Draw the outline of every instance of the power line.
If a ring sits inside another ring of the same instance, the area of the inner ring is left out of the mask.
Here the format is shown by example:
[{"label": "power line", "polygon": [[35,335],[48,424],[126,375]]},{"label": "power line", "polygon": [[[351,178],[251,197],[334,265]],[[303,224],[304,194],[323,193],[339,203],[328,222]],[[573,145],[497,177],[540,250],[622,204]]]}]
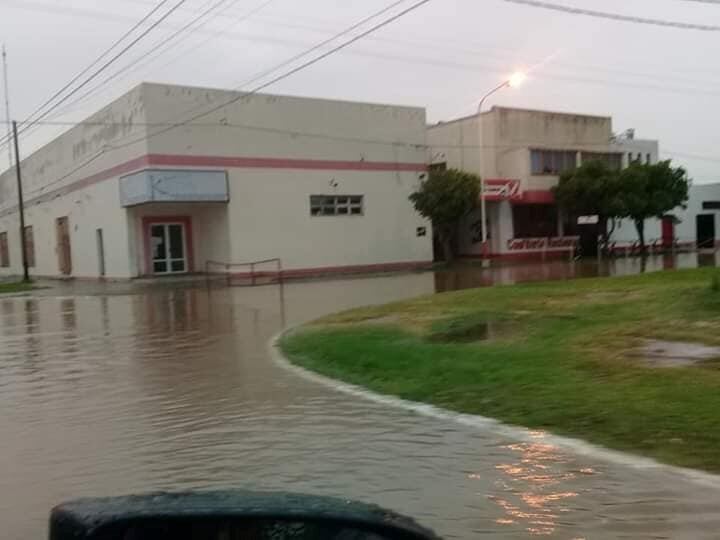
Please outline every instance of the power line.
[{"label": "power line", "polygon": [[[202,112],[187,119],[155,133],[147,135],[147,139],[151,138],[187,124],[192,121],[210,114],[229,105],[233,104],[242,99],[253,95],[260,91],[313,65],[334,54],[395,21],[413,11],[432,1],[430,0],[421,0],[396,14],[371,27],[367,30],[290,70],[246,92],[242,92],[229,100],[217,105],[206,111]],[[135,143],[143,139],[136,139],[117,146],[113,146],[113,148],[123,148]],[[352,25],[351,29],[357,25]]]},{"label": "power line", "polygon": [[[92,88],[64,106],[60,111],[56,111],[53,117],[58,117],[97,93],[106,84],[122,75],[146,67],[171,49],[169,43],[195,23],[213,11],[227,0],[223,0],[214,5],[167,38],[159,42],[145,55],[136,59],[114,73]],[[276,0],[265,0],[264,2],[235,19],[231,25],[235,25],[249,18]],[[211,18],[192,29],[188,34],[176,42],[175,45],[183,41],[207,23]],[[209,38],[202,42],[198,47],[202,46],[218,37],[218,33],[212,33]],[[162,66],[161,69],[188,53],[184,52]],[[148,58],[164,45],[168,45],[159,53],[152,58]],[[227,10],[237,0],[235,0],[222,11]],[[213,16],[213,18],[219,16],[222,12]]]},{"label": "power line", "polygon": [[248,92],[244,92],[233,98],[218,105],[207,111],[198,114],[181,122],[174,123],[160,131],[131,140],[119,145],[108,146],[103,148],[85,162],[68,173],[57,179],[45,185],[40,189],[44,190],[62,181],[109,151],[124,148],[141,141],[148,140],[153,137],[185,125],[195,120],[252,95],[269,86],[313,65],[384,27],[430,2],[432,0],[420,0],[392,16],[380,22],[363,32],[323,53],[259,86]]},{"label": "power line", "polygon": [[[31,118],[51,103],[89,71],[121,43],[131,35],[141,26],[146,22],[170,0],[163,0],[156,5],[145,15],[92,62],[66,84],[56,92],[48,99],[33,111],[27,118]],[[11,137],[9,134],[0,141],[0,148],[4,145],[9,143]]]},{"label": "power line", "polygon": [[146,22],[170,0],[162,0],[108,48],[90,64],[74,77],[65,85],[31,113],[27,118],[30,119],[49,104],[51,103],[84,75],[88,72],[136,30]]},{"label": "power line", "polygon": [[720,162],[720,157],[716,156],[712,156],[700,154],[682,152],[678,152],[670,150],[663,150],[662,152],[664,153],[681,157],[688,159],[692,159],[711,162]]},{"label": "power line", "polygon": [[[70,92],[67,94],[49,109],[39,116],[40,119],[47,115],[92,81],[96,77],[111,65],[131,48],[151,32],[177,10],[181,6],[188,0],[179,0],[179,1],[139,35],[123,48],[115,55]],[[24,128],[27,129],[33,125],[32,121]],[[163,0],[162,4],[168,0]]]},{"label": "power line", "polygon": [[[313,52],[322,48],[343,36],[361,27],[370,21],[386,13],[396,7],[404,3],[407,0],[397,0],[386,7],[364,18],[363,19],[304,51],[282,62],[267,70],[255,75],[250,79],[239,85],[236,89],[239,90],[256,81],[289,65]],[[268,85],[264,85],[247,93],[242,94],[229,102],[204,113],[200,116],[210,114],[216,110],[237,101],[243,97],[250,96],[258,91]],[[191,113],[199,109],[199,106],[186,112]],[[158,134],[175,128],[169,127]],[[397,17],[402,16],[405,12],[400,12]],[[325,56],[320,56],[317,61],[322,60]],[[198,117],[192,117],[189,121],[196,119]],[[421,2],[418,7],[424,3],[425,2]],[[388,24],[394,20],[393,18]],[[148,137],[155,136],[153,134]]]},{"label": "power line", "polygon": [[528,6],[576,15],[580,15],[618,21],[640,24],[699,31],[714,32],[720,31],[720,26],[691,23],[659,19],[655,19],[598,11],[552,3],[538,0],[501,0],[505,2]]},{"label": "power line", "polygon": [[392,3],[379,11],[372,14],[340,32],[308,49],[305,51],[292,57],[270,69],[255,75],[249,80],[244,82],[241,86],[245,86],[263,78],[268,75],[277,71],[314,52],[328,45],[344,35],[353,31],[361,27],[370,21],[386,13],[396,7],[405,2],[405,0],[399,0]]}]

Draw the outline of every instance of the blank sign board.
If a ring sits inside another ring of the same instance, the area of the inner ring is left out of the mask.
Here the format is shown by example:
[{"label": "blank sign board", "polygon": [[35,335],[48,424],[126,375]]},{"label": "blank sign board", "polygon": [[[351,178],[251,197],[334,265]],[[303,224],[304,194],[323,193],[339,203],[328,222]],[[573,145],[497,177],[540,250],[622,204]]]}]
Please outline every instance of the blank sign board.
[{"label": "blank sign board", "polygon": [[161,170],[149,169],[126,176],[120,178],[120,198],[122,206],[126,207],[151,202],[227,202],[229,198],[227,175],[225,171],[168,170]]}]

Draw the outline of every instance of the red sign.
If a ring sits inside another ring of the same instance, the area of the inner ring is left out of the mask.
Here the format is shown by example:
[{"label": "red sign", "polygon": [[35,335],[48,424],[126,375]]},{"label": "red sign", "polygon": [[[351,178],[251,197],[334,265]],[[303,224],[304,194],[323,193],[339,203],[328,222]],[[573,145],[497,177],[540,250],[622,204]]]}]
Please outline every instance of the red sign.
[{"label": "red sign", "polygon": [[562,249],[570,249],[575,247],[580,237],[572,236],[567,237],[537,238],[526,238],[512,239],[508,240],[508,250],[513,252],[522,251],[559,250]]},{"label": "red sign", "polygon": [[483,182],[484,187],[483,189],[485,200],[490,201],[513,200],[522,199],[521,186],[521,181],[516,179],[485,179]]}]

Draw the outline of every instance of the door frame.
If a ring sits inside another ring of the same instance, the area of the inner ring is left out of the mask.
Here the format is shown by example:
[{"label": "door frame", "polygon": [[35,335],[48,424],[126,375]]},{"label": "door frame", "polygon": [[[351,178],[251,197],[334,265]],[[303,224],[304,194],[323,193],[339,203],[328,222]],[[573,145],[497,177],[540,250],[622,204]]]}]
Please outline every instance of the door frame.
[{"label": "door frame", "polygon": [[713,244],[709,246],[703,246],[706,248],[714,248],[717,241],[717,236],[718,232],[717,227],[717,221],[714,213],[707,213],[703,214],[696,214],[696,245],[699,249],[701,240],[699,235],[700,229],[700,222],[701,218],[703,219],[712,220]]},{"label": "door frame", "polygon": [[[675,217],[667,215],[662,217],[661,224],[661,240],[664,248],[668,249],[672,247],[675,241]],[[665,233],[670,233],[669,235]]]},{"label": "door frame", "polygon": [[72,275],[72,262],[71,239],[71,234],[69,216],[60,216],[55,219],[56,239],[56,252],[58,260],[58,269],[60,274],[66,276]]},{"label": "door frame", "polygon": [[184,227],[184,239],[187,265],[185,273],[194,273],[194,260],[192,218],[189,216],[169,216],[146,216],[142,217],[142,229],[144,250],[145,274],[149,276],[156,275],[153,271],[153,266],[151,242],[151,229],[152,225],[167,224],[182,224]]}]

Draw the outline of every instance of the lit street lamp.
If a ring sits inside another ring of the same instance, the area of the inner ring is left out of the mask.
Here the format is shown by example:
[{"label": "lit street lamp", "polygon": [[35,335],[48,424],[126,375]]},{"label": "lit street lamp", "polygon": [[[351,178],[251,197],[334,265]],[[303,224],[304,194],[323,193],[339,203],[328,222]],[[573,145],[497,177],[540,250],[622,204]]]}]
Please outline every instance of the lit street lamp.
[{"label": "lit street lamp", "polygon": [[[484,95],[479,102],[478,109],[478,114],[482,113],[482,108],[486,99],[498,91],[506,87],[515,88],[523,84],[527,77],[526,73],[520,72],[515,72],[507,79]],[[481,205],[481,246],[483,258],[487,253],[487,238],[486,215],[485,183],[485,179],[481,177],[480,201]]]}]

